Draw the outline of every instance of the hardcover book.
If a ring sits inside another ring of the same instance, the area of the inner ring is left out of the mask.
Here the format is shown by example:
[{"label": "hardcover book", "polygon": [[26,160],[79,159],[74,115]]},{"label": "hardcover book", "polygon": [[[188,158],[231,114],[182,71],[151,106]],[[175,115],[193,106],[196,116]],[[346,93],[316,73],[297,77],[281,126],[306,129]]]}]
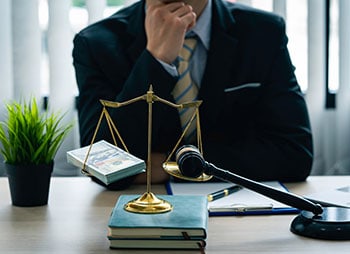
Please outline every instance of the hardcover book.
[{"label": "hardcover book", "polygon": [[124,209],[125,204],[139,196],[133,195],[121,195],[118,200],[111,214],[108,225],[108,238],[112,248],[176,248],[201,248],[205,245],[205,241],[207,234],[208,212],[207,207],[207,200],[204,196],[159,195],[158,197],[171,203],[174,208],[170,211],[165,213],[149,214],[135,213],[129,212]]},{"label": "hardcover book", "polygon": [[[93,144],[89,153],[85,168],[86,171],[108,185],[111,183],[129,176],[141,173],[145,171],[146,165],[143,160],[127,152],[122,149],[103,140],[101,140]],[[90,146],[87,146],[73,150],[67,152],[67,161],[73,165],[78,167],[83,168],[87,153],[88,153]]]}]

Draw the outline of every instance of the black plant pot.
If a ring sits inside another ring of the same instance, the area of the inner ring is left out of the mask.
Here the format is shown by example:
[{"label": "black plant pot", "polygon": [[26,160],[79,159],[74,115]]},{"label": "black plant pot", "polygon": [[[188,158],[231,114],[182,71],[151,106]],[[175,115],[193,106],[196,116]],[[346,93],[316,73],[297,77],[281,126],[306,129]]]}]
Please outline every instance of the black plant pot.
[{"label": "black plant pot", "polygon": [[33,206],[40,206],[48,204],[48,199],[50,186],[51,174],[53,170],[53,161],[49,164],[31,165],[14,165],[5,163],[5,167],[6,173],[8,177],[11,196],[12,202],[13,205],[26,207]]}]

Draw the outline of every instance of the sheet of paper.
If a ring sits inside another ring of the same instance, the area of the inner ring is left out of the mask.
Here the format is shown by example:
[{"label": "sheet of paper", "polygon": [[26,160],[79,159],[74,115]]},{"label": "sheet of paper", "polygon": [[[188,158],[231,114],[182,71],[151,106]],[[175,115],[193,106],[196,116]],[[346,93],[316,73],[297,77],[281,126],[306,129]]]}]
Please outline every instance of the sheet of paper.
[{"label": "sheet of paper", "polygon": [[322,191],[303,196],[304,197],[313,201],[322,204],[320,205],[331,206],[337,206],[350,208],[350,184],[349,186],[345,186],[335,189]]}]

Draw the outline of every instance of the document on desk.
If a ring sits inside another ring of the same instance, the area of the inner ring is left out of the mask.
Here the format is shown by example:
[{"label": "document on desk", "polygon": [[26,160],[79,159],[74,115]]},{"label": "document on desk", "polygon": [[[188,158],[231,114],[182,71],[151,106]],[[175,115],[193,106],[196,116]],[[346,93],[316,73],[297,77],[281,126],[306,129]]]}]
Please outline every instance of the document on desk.
[{"label": "document on desk", "polygon": [[320,204],[324,206],[337,206],[341,207],[350,208],[350,185],[348,186],[343,186],[335,189],[325,190],[305,195],[304,197],[312,201]]},{"label": "document on desk", "polygon": [[[283,214],[290,214],[299,212],[299,210],[284,204],[245,188],[242,188],[234,192],[212,201],[208,203],[209,216],[239,215],[250,215]],[[179,182],[169,181],[166,186],[168,194],[175,195],[203,195],[208,196],[208,195],[231,187],[234,183],[222,182]],[[270,182],[262,182],[265,184],[286,192],[289,192],[284,185],[276,181],[272,181]]]}]

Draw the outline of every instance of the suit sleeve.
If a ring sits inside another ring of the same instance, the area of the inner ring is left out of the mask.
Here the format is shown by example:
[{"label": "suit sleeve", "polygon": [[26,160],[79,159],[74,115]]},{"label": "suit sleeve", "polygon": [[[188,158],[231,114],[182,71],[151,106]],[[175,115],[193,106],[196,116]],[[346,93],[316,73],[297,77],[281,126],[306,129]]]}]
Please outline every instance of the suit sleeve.
[{"label": "suit sleeve", "polygon": [[[74,40],[73,60],[79,92],[77,104],[79,120],[80,140],[81,145],[85,146],[90,144],[98,122],[102,112],[102,106],[99,100],[101,99],[120,102],[124,102],[137,97],[145,95],[151,84],[159,96],[168,100],[172,88],[176,81],[147,50],[143,50],[135,61],[131,60],[127,53],[127,49],[121,49],[117,52],[110,49],[105,55],[103,47],[98,47],[94,41],[83,36],[77,33]],[[144,101],[138,101],[127,106],[114,109],[107,108],[108,111],[123,140],[131,153],[141,158],[146,159],[147,149],[147,110],[148,104]],[[111,132],[104,117],[98,130],[95,141],[103,139],[113,143]],[[113,188],[120,189],[128,187],[132,181],[132,177],[117,182]],[[153,114],[160,118],[165,114],[164,107],[158,105],[154,110]],[[119,55],[109,62],[107,55]],[[122,146],[116,134],[117,145]],[[155,122],[153,128],[158,129],[157,122]]]},{"label": "suit sleeve", "polygon": [[[102,66],[103,64],[112,65],[99,60],[94,51],[89,43],[84,37],[77,35],[74,42],[73,56],[77,82],[79,90],[78,106],[80,129],[81,145],[89,145],[100,115],[102,111],[102,106],[99,101],[101,99],[122,102],[144,95],[148,90],[151,84],[158,95],[163,98],[170,99],[170,93],[176,81],[147,50],[143,50],[134,64],[125,53],[118,55],[115,69],[110,77],[106,73],[105,69],[111,68]],[[147,137],[143,131],[147,131],[147,103],[139,101],[127,107],[123,107],[109,111],[116,124],[127,144],[134,148],[133,151],[139,156],[143,155],[145,149],[137,149],[145,144]],[[106,139],[110,141],[109,129],[105,123],[102,123],[97,135],[96,139]],[[133,66],[129,69],[125,69],[125,66]],[[162,112],[154,112],[157,114],[162,114]],[[119,50],[125,52],[128,50]]]}]

